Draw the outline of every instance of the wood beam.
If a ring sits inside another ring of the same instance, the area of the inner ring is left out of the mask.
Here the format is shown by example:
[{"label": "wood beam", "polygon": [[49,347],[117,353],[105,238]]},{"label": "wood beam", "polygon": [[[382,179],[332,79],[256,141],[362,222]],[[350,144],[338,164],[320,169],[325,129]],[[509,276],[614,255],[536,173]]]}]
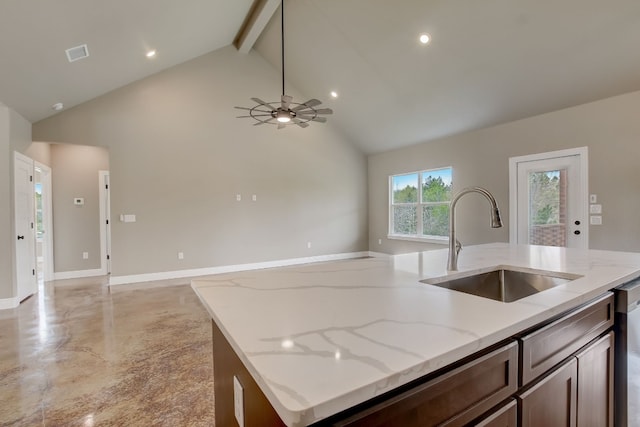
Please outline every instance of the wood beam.
[{"label": "wood beam", "polygon": [[234,41],[234,45],[241,53],[248,53],[254,45],[280,4],[280,0],[255,0],[244,21]]}]

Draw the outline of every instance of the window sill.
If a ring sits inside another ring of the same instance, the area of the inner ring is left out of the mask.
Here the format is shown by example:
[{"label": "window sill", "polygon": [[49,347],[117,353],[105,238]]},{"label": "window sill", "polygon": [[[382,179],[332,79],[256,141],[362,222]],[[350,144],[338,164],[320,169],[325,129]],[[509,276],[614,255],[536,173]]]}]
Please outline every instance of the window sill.
[{"label": "window sill", "polygon": [[400,240],[417,242],[424,243],[430,243],[435,244],[448,245],[449,241],[449,237],[434,237],[436,236],[423,237],[403,235],[387,235],[387,238],[391,240]]}]

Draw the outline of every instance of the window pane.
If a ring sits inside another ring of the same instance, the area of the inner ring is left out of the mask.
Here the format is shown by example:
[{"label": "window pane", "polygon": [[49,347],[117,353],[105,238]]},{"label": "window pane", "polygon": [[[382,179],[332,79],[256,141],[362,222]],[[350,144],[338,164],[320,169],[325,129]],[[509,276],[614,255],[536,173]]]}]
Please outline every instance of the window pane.
[{"label": "window pane", "polygon": [[566,209],[566,198],[567,174],[565,169],[552,171],[535,172],[529,173],[529,190],[530,194],[529,205],[529,219],[530,243],[536,245],[559,246],[566,246],[566,239],[567,229],[565,223]]},{"label": "window pane", "polygon": [[393,203],[418,203],[418,173],[414,174],[392,176]]},{"label": "window pane", "polygon": [[393,234],[417,234],[417,206],[393,206]]},{"label": "window pane", "polygon": [[450,201],[451,197],[452,179],[452,169],[448,168],[444,169],[422,172],[422,202],[439,202]]},{"label": "window pane", "polygon": [[423,206],[423,235],[439,236],[448,237],[449,229],[449,204],[438,204],[440,205]]}]

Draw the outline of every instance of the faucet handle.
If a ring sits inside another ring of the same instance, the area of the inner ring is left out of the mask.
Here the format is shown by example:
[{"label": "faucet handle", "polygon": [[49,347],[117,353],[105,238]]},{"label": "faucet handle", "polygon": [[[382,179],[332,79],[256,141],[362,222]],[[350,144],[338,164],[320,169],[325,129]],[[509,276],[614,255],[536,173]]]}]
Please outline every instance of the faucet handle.
[{"label": "faucet handle", "polygon": [[457,253],[458,255],[462,248],[462,245],[458,239],[456,239],[455,244],[456,255]]}]

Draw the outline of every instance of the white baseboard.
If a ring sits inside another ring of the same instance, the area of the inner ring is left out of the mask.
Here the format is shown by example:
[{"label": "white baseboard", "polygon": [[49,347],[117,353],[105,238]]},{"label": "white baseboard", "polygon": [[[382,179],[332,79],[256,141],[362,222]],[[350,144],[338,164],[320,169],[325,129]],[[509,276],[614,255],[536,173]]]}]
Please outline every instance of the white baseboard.
[{"label": "white baseboard", "polygon": [[368,256],[372,257],[381,258],[387,258],[391,256],[390,254],[377,252],[373,251],[369,251],[368,254]]},{"label": "white baseboard", "polygon": [[0,310],[9,309],[15,308],[19,306],[19,302],[17,297],[14,297],[10,298],[0,299]]},{"label": "white baseboard", "polygon": [[358,258],[370,256],[379,256],[367,251],[357,252],[329,255],[325,255],[291,259],[224,266],[186,270],[181,270],[165,272],[120,276],[110,276],[109,281],[109,286],[121,285],[135,283],[172,279],[176,279],[219,274],[288,266],[311,263]]},{"label": "white baseboard", "polygon": [[61,280],[92,277],[101,276],[106,274],[104,270],[100,269],[93,269],[91,270],[68,271],[62,272],[54,272],[54,280]]}]

